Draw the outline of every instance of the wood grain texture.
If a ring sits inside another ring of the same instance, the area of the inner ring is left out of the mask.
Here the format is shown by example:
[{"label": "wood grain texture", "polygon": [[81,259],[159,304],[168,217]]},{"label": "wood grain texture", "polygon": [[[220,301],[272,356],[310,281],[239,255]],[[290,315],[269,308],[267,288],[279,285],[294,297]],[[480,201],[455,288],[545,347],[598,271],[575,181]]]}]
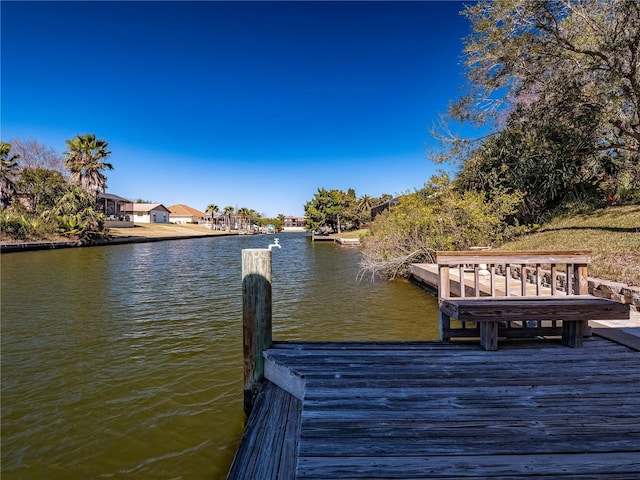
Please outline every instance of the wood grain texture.
[{"label": "wood grain texture", "polygon": [[228,480],[253,479],[294,479],[300,427],[301,402],[293,396],[270,382],[266,382],[257,399],[248,421],[239,447],[227,476]]},{"label": "wood grain texture", "polygon": [[[561,335],[563,344],[575,348],[581,347],[583,336],[590,334],[588,320],[616,320],[629,318],[629,306],[608,300],[596,298],[588,295],[587,265],[590,260],[590,251],[474,251],[436,252],[436,259],[439,273],[438,296],[441,314],[440,335],[441,340],[476,337],[486,350],[497,351],[498,336],[530,338],[537,336]],[[564,268],[564,292],[559,292],[557,275],[558,265]],[[544,277],[543,265],[551,269],[548,284]],[[505,285],[502,291],[495,287],[499,280]],[[505,276],[497,275],[499,269]],[[454,278],[451,271],[458,273]]]},{"label": "wood grain texture", "polygon": [[243,249],[242,254],[242,291],[243,313],[243,359],[244,381],[244,406],[246,413],[250,412],[253,405],[254,395],[254,385],[262,380],[264,376],[264,363],[263,352],[271,346],[272,340],[272,298],[271,253],[268,249]]},{"label": "wood grain texture", "polygon": [[[265,357],[305,378],[305,394],[302,403],[289,395],[290,401],[298,402],[297,410],[274,401],[274,392],[268,408],[289,409],[290,415],[275,414],[257,405],[256,416],[274,416],[261,422],[262,434],[253,428],[253,441],[248,432],[257,421],[252,415],[241,448],[258,449],[270,466],[248,466],[239,477],[237,469],[230,478],[286,478],[309,479],[381,478],[398,479],[463,478],[524,479],[541,477],[559,479],[640,478],[640,354],[598,337],[585,338],[583,349],[567,349],[557,342],[505,341],[498,352],[486,352],[478,344],[433,342],[275,342]],[[236,463],[257,461],[252,455],[239,450]],[[263,454],[266,447],[277,453],[275,459]],[[266,438],[274,432],[284,437],[282,441]],[[280,474],[275,464],[288,466]],[[295,456],[284,458],[284,452],[295,452]]]},{"label": "wood grain texture", "polygon": [[496,263],[521,264],[521,263],[532,264],[558,264],[563,263],[588,264],[591,259],[591,251],[587,250],[567,251],[504,251],[488,250],[486,251],[460,251],[436,252],[436,262],[440,265],[457,265],[461,262],[466,263],[478,263],[487,264],[492,263],[492,259],[496,259]]}]

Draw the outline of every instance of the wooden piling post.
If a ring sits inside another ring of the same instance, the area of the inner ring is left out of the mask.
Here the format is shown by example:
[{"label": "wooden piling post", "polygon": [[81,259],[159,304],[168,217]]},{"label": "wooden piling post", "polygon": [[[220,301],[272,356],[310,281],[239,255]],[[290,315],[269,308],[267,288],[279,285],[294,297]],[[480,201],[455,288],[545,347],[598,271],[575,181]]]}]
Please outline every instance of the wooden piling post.
[{"label": "wooden piling post", "polygon": [[263,352],[272,346],[272,304],[271,251],[267,249],[243,249],[242,255],[243,325],[244,408],[247,415],[251,410],[255,397],[264,374],[264,363]]}]

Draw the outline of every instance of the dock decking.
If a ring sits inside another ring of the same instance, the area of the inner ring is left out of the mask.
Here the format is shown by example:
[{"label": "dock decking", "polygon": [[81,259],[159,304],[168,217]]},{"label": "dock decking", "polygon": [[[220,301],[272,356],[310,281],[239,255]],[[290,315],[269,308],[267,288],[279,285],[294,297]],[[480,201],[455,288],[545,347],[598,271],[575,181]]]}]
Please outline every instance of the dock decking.
[{"label": "dock decking", "polygon": [[640,478],[640,353],[596,336],[585,339],[583,349],[570,349],[555,341],[505,341],[499,351],[486,352],[476,343],[407,342],[277,343],[266,354],[265,375],[268,381],[253,410],[228,479],[458,478],[538,478],[620,479]]}]

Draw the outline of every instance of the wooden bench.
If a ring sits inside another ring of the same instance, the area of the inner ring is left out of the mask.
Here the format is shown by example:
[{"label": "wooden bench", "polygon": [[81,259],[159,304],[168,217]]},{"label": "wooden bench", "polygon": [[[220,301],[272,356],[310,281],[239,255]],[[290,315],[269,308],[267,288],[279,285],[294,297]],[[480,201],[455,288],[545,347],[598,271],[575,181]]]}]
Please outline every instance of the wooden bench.
[{"label": "wooden bench", "polygon": [[[481,345],[487,350],[497,350],[498,337],[517,338],[532,338],[552,336],[561,336],[564,344],[574,348],[582,347],[583,336],[589,333],[588,320],[616,320],[629,318],[629,306],[606,299],[598,298],[588,294],[587,266],[591,256],[591,251],[475,251],[436,252],[439,280],[438,290],[440,314],[440,334],[442,341],[454,338],[480,338]],[[452,328],[451,319],[460,321],[458,328]]]}]

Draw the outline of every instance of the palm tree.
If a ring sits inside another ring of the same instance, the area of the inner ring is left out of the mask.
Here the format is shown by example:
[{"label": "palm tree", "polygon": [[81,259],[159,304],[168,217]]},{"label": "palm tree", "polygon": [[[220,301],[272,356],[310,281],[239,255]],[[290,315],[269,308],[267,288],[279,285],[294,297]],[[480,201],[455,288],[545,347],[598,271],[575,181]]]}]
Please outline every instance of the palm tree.
[{"label": "palm tree", "polygon": [[96,198],[99,192],[104,192],[106,188],[106,177],[101,171],[105,169],[112,170],[113,166],[103,160],[112,153],[107,150],[108,142],[96,138],[95,134],[86,134],[77,136],[71,140],[66,141],[68,151],[63,153],[68,156],[64,159],[65,167],[71,172],[71,182],[79,186]]},{"label": "palm tree", "polygon": [[248,208],[242,207],[237,211],[237,215],[241,218],[240,227],[242,229],[246,229],[247,219],[250,215],[250,212]]},{"label": "palm tree", "polygon": [[354,215],[359,226],[364,223],[365,224],[371,221],[371,210],[373,206],[376,199],[366,194],[358,198]]},{"label": "palm tree", "polygon": [[211,228],[213,231],[214,227],[214,215],[219,211],[219,207],[217,205],[213,204],[209,204],[206,208],[205,212],[210,214],[212,218],[211,221]]},{"label": "palm tree", "polygon": [[67,185],[67,190],[58,200],[52,208],[45,211],[43,215],[47,220],[54,221],[58,224],[59,230],[67,234],[77,235],[84,244],[94,238],[99,237],[104,233],[104,216],[96,210],[95,196],[78,186],[74,185]]},{"label": "palm tree", "polygon": [[373,198],[368,195],[365,194],[358,199],[357,209],[360,211],[370,210],[372,208],[372,204]]},{"label": "palm tree", "polygon": [[2,210],[9,206],[15,194],[16,189],[14,175],[17,165],[17,160],[21,157],[15,153],[10,155],[11,145],[0,141],[0,210]]},{"label": "palm tree", "polygon": [[231,230],[231,216],[235,210],[233,206],[225,206],[224,209],[224,213],[227,217],[229,230]]}]

